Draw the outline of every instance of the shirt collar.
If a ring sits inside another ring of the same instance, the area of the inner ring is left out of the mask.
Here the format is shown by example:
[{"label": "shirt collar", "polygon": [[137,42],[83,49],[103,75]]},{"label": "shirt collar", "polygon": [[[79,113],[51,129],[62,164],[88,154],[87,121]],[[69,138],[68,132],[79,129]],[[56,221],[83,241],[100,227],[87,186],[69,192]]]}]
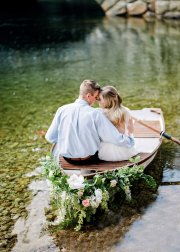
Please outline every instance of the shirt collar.
[{"label": "shirt collar", "polygon": [[82,99],[79,98],[75,100],[75,103],[78,103],[84,105],[88,105],[89,106],[88,102]]}]

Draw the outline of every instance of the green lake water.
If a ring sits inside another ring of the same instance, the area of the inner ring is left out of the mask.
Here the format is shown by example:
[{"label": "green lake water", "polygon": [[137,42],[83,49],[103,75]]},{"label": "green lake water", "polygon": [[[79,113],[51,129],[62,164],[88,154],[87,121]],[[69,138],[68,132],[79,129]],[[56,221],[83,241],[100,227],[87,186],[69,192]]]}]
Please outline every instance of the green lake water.
[{"label": "green lake water", "polygon": [[[156,107],[161,108],[164,114],[166,126],[166,131],[176,137],[180,137],[180,111],[179,107],[180,93],[180,21],[160,21],[146,22],[141,19],[106,18],[66,19],[55,17],[39,18],[6,19],[0,20],[0,31],[1,35],[0,44],[0,148],[1,152],[0,159],[0,219],[1,225],[0,232],[2,251],[8,251],[15,238],[11,234],[13,223],[21,216],[26,216],[25,208],[31,197],[27,187],[31,179],[23,176],[39,166],[40,159],[46,155],[50,148],[49,144],[44,140],[43,133],[49,126],[55,112],[59,106],[74,101],[78,95],[79,85],[85,79],[96,79],[102,86],[108,84],[113,85],[119,90],[125,105],[132,109],[140,109],[146,107]],[[177,145],[165,141],[153,165],[164,169],[164,181],[180,181],[180,151]]]}]

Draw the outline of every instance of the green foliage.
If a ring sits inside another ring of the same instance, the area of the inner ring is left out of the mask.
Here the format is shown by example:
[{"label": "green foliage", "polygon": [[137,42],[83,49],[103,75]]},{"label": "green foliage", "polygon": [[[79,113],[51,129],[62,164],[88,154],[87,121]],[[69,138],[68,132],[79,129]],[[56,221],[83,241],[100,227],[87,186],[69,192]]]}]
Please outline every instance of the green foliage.
[{"label": "green foliage", "polygon": [[[119,201],[123,200],[131,202],[132,198],[131,193],[131,188],[134,181],[144,180],[147,185],[153,188],[156,188],[156,182],[152,177],[144,173],[144,167],[134,164],[132,168],[126,167],[112,171],[105,172],[103,175],[99,174],[95,175],[92,179],[85,179],[81,174],[80,176],[74,175],[69,176],[56,164],[52,158],[48,158],[43,163],[43,169],[45,177],[47,178],[51,185],[52,190],[52,203],[55,210],[56,220],[50,224],[60,227],[61,228],[74,227],[76,231],[80,230],[85,222],[90,222],[96,214],[97,210],[103,212],[107,212],[117,204],[117,200]],[[130,160],[135,163],[138,162],[138,158]]]}]

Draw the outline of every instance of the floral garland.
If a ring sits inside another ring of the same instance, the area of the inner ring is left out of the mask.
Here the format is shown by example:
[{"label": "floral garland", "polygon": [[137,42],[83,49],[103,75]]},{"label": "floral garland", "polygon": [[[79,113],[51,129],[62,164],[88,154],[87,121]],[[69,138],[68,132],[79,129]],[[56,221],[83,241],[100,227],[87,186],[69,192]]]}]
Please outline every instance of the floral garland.
[{"label": "floral garland", "polygon": [[[51,187],[53,201],[56,211],[55,210],[56,217],[55,221],[50,224],[56,225],[61,228],[65,228],[73,226],[76,231],[80,230],[85,221],[90,222],[95,215],[98,209],[104,212],[108,212],[113,204],[115,204],[115,199],[117,200],[115,196],[117,193],[121,195],[121,197],[128,201],[131,201],[131,189],[132,183],[136,180],[143,179],[149,186],[155,188],[157,184],[151,176],[144,174],[144,167],[135,165],[132,168],[126,167],[112,171],[105,172],[103,175],[97,174],[91,179],[87,179],[80,175],[79,176],[75,174],[68,176],[56,163],[53,158],[47,157],[43,164],[43,172],[47,179],[50,183]],[[139,157],[135,159],[131,159],[132,162],[137,162]]]}]

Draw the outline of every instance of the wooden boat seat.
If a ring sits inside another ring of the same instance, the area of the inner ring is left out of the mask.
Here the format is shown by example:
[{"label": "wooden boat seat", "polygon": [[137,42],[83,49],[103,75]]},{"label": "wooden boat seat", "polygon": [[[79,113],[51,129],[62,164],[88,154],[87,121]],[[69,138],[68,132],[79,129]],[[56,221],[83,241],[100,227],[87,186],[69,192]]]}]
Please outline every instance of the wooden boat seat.
[{"label": "wooden boat seat", "polygon": [[[137,138],[159,138],[159,133],[155,132],[148,128],[140,124],[136,121],[135,120],[134,127],[134,137]],[[142,120],[142,122],[143,122],[151,127],[155,128],[156,129],[160,132],[161,130],[160,122],[157,120],[150,121],[148,120]]]},{"label": "wooden boat seat", "polygon": [[[89,171],[100,171],[111,170],[115,169],[119,167],[129,166],[130,167],[134,165],[129,161],[121,161],[113,162],[101,161],[93,164],[85,165],[77,165],[68,163],[63,157],[60,157],[60,163],[61,167],[65,170],[79,170],[81,169]],[[149,157],[149,153],[141,153],[137,155],[141,157],[141,158],[138,164],[145,161],[145,159]]]}]

